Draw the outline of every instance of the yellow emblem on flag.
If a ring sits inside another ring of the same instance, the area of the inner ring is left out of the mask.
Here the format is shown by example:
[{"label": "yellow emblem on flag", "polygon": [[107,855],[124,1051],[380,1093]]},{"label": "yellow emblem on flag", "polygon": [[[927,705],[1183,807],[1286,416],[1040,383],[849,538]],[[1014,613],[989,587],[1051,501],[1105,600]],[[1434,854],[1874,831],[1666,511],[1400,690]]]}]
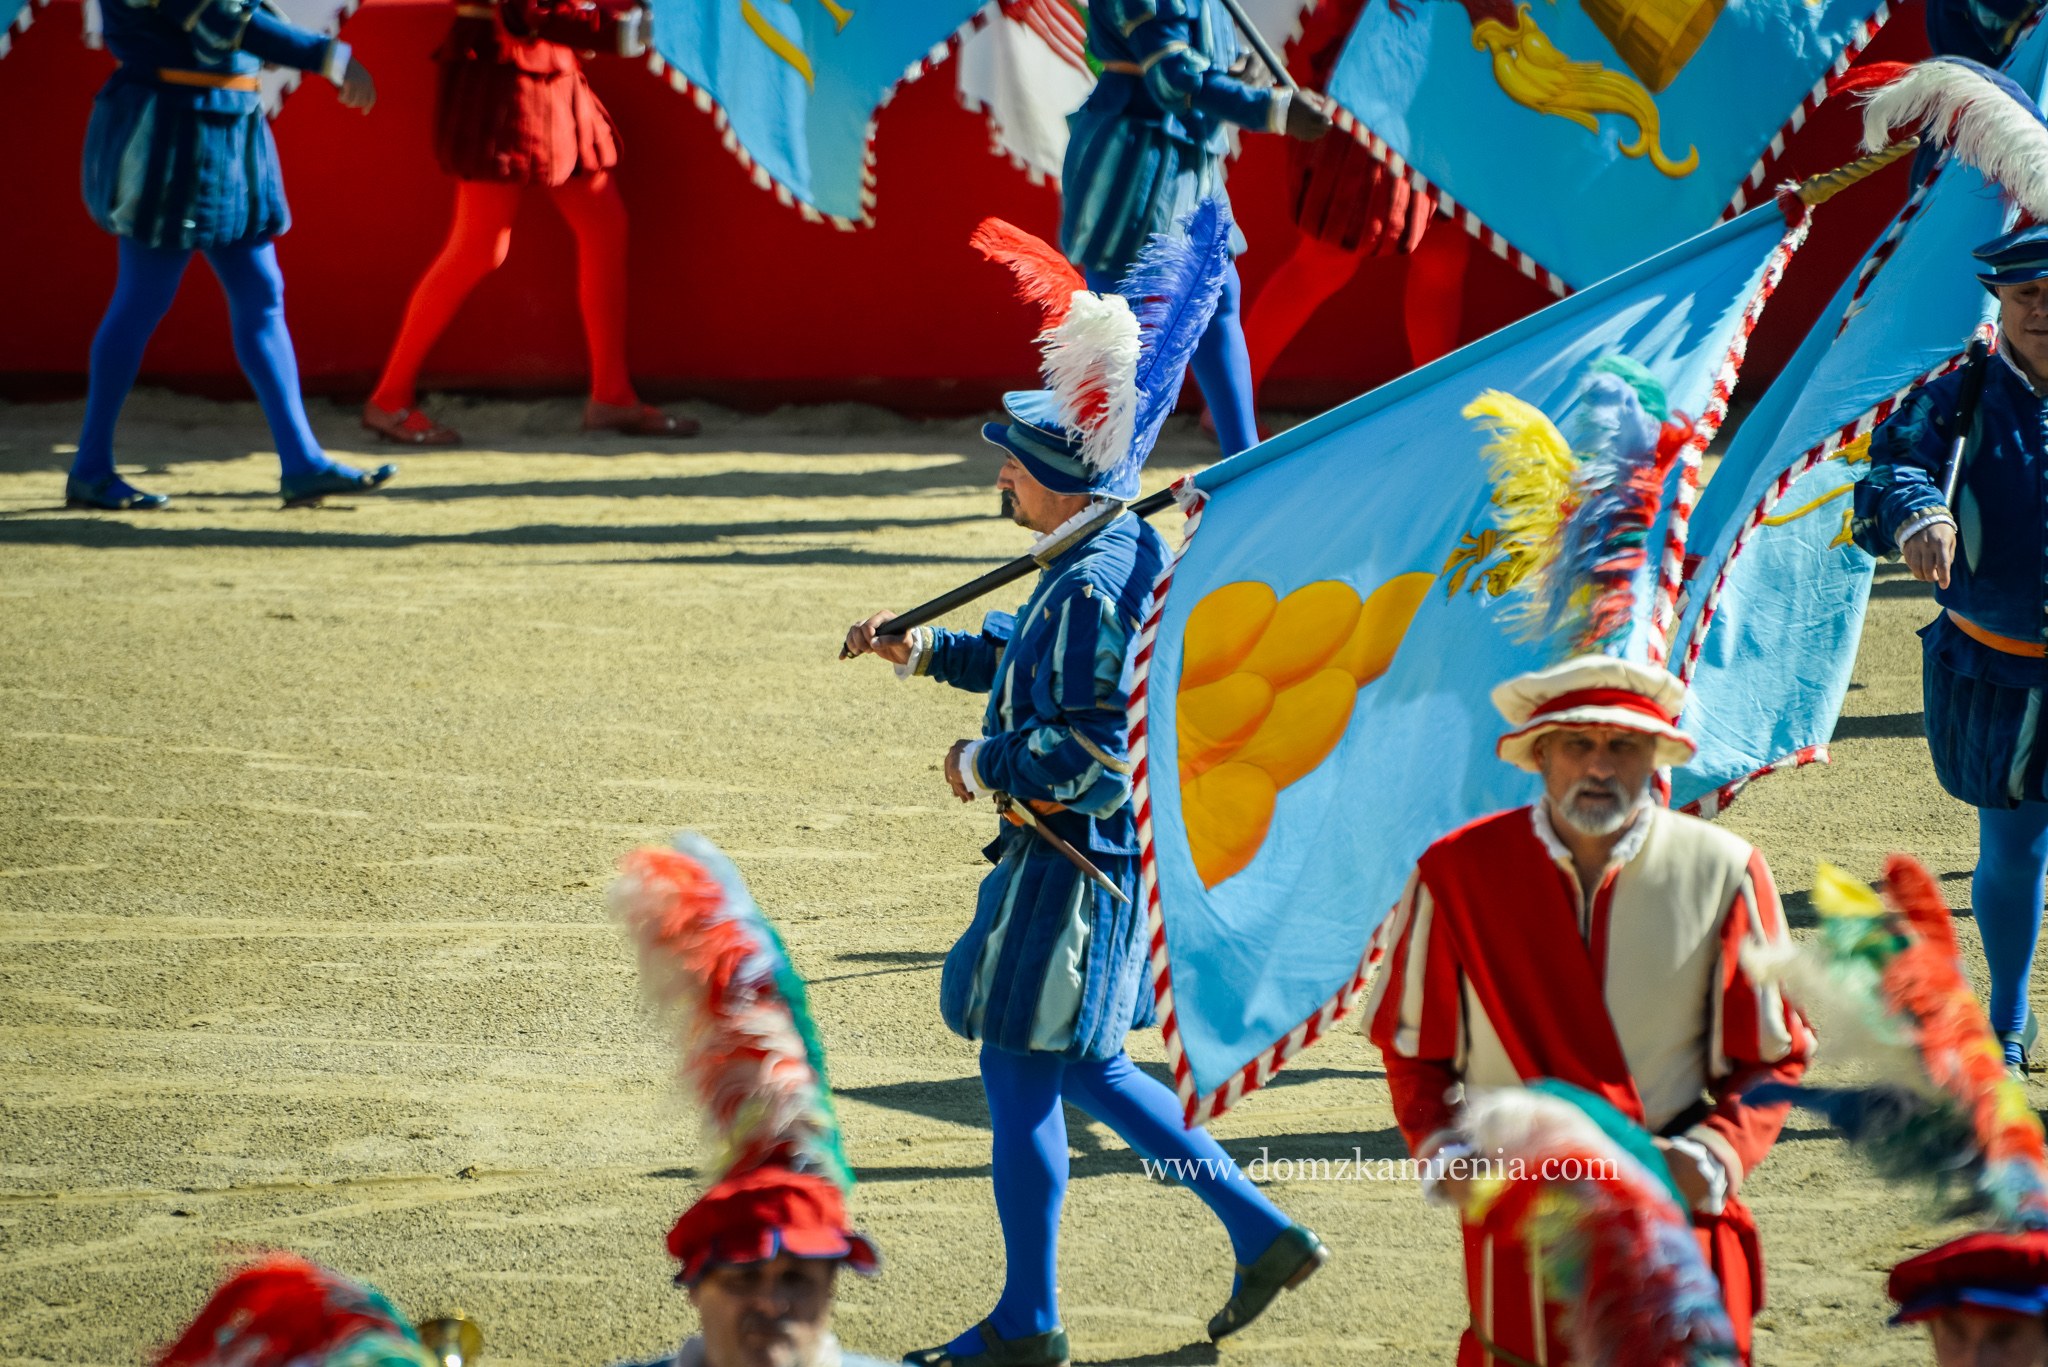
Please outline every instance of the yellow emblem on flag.
[{"label": "yellow emblem on flag", "polygon": [[1311,583],[1281,597],[1266,583],[1244,581],[1221,586],[1195,606],[1185,627],[1182,668],[1175,714],[1184,825],[1202,885],[1212,888],[1248,865],[1265,842],[1279,791],[1309,774],[1333,751],[1347,728],[1358,690],[1384,675],[1436,576],[1419,571],[1394,577],[1362,600],[1351,586],[1335,579]]}]

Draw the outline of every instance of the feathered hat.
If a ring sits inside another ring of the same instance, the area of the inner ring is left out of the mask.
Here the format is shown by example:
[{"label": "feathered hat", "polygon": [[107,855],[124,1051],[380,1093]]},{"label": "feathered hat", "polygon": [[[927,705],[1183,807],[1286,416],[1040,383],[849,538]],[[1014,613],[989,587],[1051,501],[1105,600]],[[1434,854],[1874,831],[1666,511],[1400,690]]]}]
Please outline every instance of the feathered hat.
[{"label": "feathered hat", "polygon": [[1966,58],[1940,57],[1912,65],[1882,64],[1864,78],[1864,150],[1874,152],[1915,131],[1923,142],[1923,157],[1936,158],[1945,153],[1974,168],[1999,188],[2017,211],[2017,226],[1977,248],[1973,253],[1984,265],[1979,277],[1988,289],[2048,278],[2048,121],[2033,97],[2003,73]]},{"label": "feathered hat", "polygon": [[279,1253],[236,1272],[217,1289],[176,1342],[156,1357],[154,1367],[441,1367],[402,1314],[378,1291],[291,1254]]},{"label": "feathered hat", "polygon": [[2021,1084],[2008,1076],[2002,1045],[1963,973],[1948,909],[1933,875],[1911,857],[1896,853],[1886,860],[1882,897],[1839,870],[1823,864],[1811,895],[1821,919],[1820,933],[1802,949],[1759,958],[1752,968],[1760,978],[1783,980],[1785,994],[1809,1015],[1818,1013],[1832,1051],[1870,1066],[1875,1076],[1861,1085],[1839,1087],[1759,1085],[1744,1095],[1758,1105],[1794,1103],[1825,1115],[1888,1180],[1922,1182],[1940,1193],[1961,1184],[1964,1208],[1983,1211],[2006,1230],[2048,1232],[2048,1140]]},{"label": "feathered hat", "polygon": [[874,1244],[849,1226],[844,1197],[855,1179],[843,1153],[819,1038],[808,1011],[804,984],[734,865],[701,835],[677,834],[672,848],[644,848],[628,855],[610,892],[611,905],[637,942],[643,986],[677,1033],[681,1076],[696,1090],[718,1152],[711,1185],[671,1228],[666,1245],[680,1263],[677,1282],[692,1286],[711,1267],[766,1261],[781,1253],[843,1263],[866,1275],[879,1268]]},{"label": "feathered hat", "polygon": [[1704,1258],[1682,1198],[1651,1135],[1611,1105],[1584,1089],[1545,1079],[1525,1088],[1490,1089],[1473,1095],[1465,1122],[1476,1157],[1483,1159],[1471,1218],[1484,1232],[1518,1238],[1528,1249],[1546,1291],[1566,1308],[1562,1328],[1574,1361],[1599,1367],[1732,1367],[1740,1358],[1716,1280]]},{"label": "feathered hat", "polygon": [[1891,1268],[1886,1293],[1900,1307],[1889,1322],[1898,1325],[1920,1322],[1959,1309],[1994,1315],[2036,1319],[2048,1314],[2048,1233],[1977,1231],[1960,1237],[1908,1259]]},{"label": "feathered hat", "polygon": [[1022,297],[1044,309],[1040,342],[1045,389],[1006,393],[1007,422],[984,425],[984,438],[1021,461],[1036,480],[1054,492],[1128,500],[1138,493],[1140,472],[1178,398],[1190,358],[1213,316],[1231,265],[1232,220],[1225,200],[1204,199],[1167,233],[1155,234],[1111,295],[1089,291],[1081,274],[1046,242],[998,218],[983,221],[969,241],[987,257],[1012,267]]},{"label": "feathered hat", "polygon": [[1558,423],[1528,401],[1497,389],[1483,392],[1461,413],[1489,437],[1480,455],[1490,464],[1492,510],[1507,627],[1522,640],[1545,645],[1560,662],[1497,686],[1492,698],[1511,728],[1496,745],[1500,757],[1524,769],[1536,770],[1535,741],[1547,731],[1574,726],[1622,726],[1655,736],[1660,766],[1684,763],[1696,748],[1676,724],[1687,690],[1667,669],[1623,659],[1638,634],[1655,577],[1650,538],[1682,454],[1698,433],[1691,418],[1672,408],[1665,387],[1647,368],[1625,355],[1612,354],[1593,360]]}]

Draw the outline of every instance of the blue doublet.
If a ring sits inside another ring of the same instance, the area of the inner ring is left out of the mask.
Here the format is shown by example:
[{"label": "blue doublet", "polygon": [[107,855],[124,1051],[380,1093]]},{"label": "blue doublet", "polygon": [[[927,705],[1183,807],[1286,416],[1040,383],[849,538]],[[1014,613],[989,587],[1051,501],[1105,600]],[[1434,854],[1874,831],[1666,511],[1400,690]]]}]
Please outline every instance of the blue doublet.
[{"label": "blue doublet", "polygon": [[[1957,550],[1949,587],[1934,590],[1938,604],[1994,634],[2031,642],[2048,640],[2048,405],[2001,354],[1989,358],[1985,385],[1956,498]],[[2043,799],[2048,746],[2041,743],[2041,691],[2048,682],[2048,660],[2001,652],[1965,634],[1944,614],[1923,629],[1925,721],[1937,775],[1950,794],[1976,807],[1997,809]],[[1898,554],[1894,536],[1911,518],[1942,505],[1941,484],[1953,438],[1960,371],[1922,385],[1872,437],[1870,473],[1856,486],[1853,534],[1858,544],[1873,555]]]},{"label": "blue doublet", "polygon": [[955,1032],[1011,1052],[1044,1051],[1077,1060],[1106,1060],[1120,1054],[1127,1031],[1154,1019],[1145,980],[1146,924],[1138,893],[1138,840],[1131,804],[1125,709],[1136,640],[1168,552],[1159,534],[1134,515],[1127,514],[1052,562],[1017,615],[991,614],[980,632],[935,630],[918,672],[988,697],[981,742],[972,759],[979,784],[1023,802],[1037,798],[1067,808],[1039,818],[1116,882],[1130,900],[1120,904],[1029,831],[1007,825],[985,853],[997,865],[981,883],[974,919],[946,959],[941,982],[941,1015]]},{"label": "blue doublet", "polygon": [[2041,5],[2041,0],[1928,0],[1925,23],[1933,54],[1965,57],[1993,67],[2001,65],[2024,24]]},{"label": "blue doublet", "polygon": [[[1153,233],[1165,232],[1206,197],[1223,197],[1229,125],[1269,129],[1275,93],[1250,87],[1227,74],[1241,52],[1230,18],[1214,0],[1096,0],[1089,8],[1089,48],[1106,67],[1085,104],[1069,118],[1070,138],[1062,173],[1061,251],[1084,271],[1121,276]],[[1233,230],[1233,250],[1244,250],[1243,238]]]},{"label": "blue doublet", "polygon": [[87,209],[102,229],[155,248],[205,250],[275,237],[290,225],[276,150],[257,92],[168,83],[158,73],[167,70],[221,77],[252,77],[266,64],[318,71],[329,53],[330,40],[285,23],[253,0],[102,0],[105,45],[120,63],[96,97],[85,141],[82,188]]}]

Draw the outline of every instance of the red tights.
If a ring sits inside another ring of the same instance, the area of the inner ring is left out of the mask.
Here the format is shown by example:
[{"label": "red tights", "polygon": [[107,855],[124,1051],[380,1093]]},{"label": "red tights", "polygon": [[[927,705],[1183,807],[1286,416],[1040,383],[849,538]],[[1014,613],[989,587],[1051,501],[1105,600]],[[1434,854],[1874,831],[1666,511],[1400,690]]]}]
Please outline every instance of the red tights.
[{"label": "red tights", "polygon": [[[1305,235],[1299,235],[1293,252],[1268,279],[1247,311],[1244,327],[1250,352],[1255,392],[1261,386],[1272,365],[1320,307],[1349,281],[1369,253],[1349,250]],[[1419,367],[1451,351],[1459,342],[1465,273],[1471,240],[1455,223],[1432,223],[1414,252],[1406,256],[1406,276],[1403,289],[1403,317],[1412,366]]]},{"label": "red tights", "polygon": [[[459,180],[450,235],[412,294],[395,344],[370,402],[389,412],[415,407],[417,378],[427,356],[473,289],[507,258],[513,223],[525,185]],[[576,236],[579,298],[591,368],[591,398],[600,404],[636,407],[640,402],[630,380],[625,355],[627,217],[621,196],[608,171],[576,176],[545,193]]]}]

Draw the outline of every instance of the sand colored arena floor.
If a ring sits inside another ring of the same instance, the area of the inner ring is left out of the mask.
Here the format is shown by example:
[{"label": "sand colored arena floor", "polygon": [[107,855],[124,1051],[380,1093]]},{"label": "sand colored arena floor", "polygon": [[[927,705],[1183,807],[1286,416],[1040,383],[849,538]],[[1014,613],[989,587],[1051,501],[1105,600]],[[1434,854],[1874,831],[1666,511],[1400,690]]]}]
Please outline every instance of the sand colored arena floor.
[{"label": "sand colored arena floor", "polygon": [[[665,1350],[692,1327],[660,1238],[695,1190],[702,1147],[602,896],[617,855],[684,825],[706,832],[738,859],[811,982],[862,1184],[854,1208],[890,1260],[878,1281],[845,1281],[839,1323],[849,1346],[885,1357],[944,1339],[988,1310],[1001,1273],[975,1053],[938,1021],[935,968],[968,915],[990,816],[949,799],[938,762],[979,720],[973,698],[833,658],[844,624],[876,607],[904,607],[1019,551],[1024,534],[998,520],[972,424],[910,425],[854,409],[743,419],[711,411],[702,439],[663,451],[575,434],[573,402],[449,408],[475,449],[407,457],[391,491],[311,512],[275,508],[276,465],[256,409],[150,394],[131,405],[122,451],[176,506],[159,516],[66,513],[58,499],[78,406],[0,407],[0,1363],[134,1364],[191,1313],[223,1267],[256,1247],[287,1246],[377,1283],[417,1315],[459,1305],[482,1320],[491,1363],[588,1367]],[[1219,1353],[1202,1329],[1229,1289],[1228,1245],[1191,1195],[1147,1180],[1119,1141],[1077,1118],[1062,1279],[1077,1359],[1088,1363],[1411,1364],[1447,1362],[1463,1313],[1452,1222],[1405,1185],[1295,1180],[1268,1189],[1335,1249],[1332,1266]],[[1871,876],[1889,847],[1920,852],[1966,904],[1975,827],[1935,785],[1920,737],[1917,643],[1927,592],[1884,568],[1832,765],[1764,780],[1724,820],[1766,850],[1800,927],[1817,857]],[[1919,1338],[1883,1328],[1882,1269],[1950,1232],[1917,1196],[1884,1190],[1812,1121],[1797,1118],[1751,1188],[1771,1268],[1760,1363],[1924,1363]],[[1400,1150],[1376,1053],[1350,1028],[1319,1045],[1216,1127],[1239,1158],[1395,1157]],[[1162,480],[1204,458],[1204,444],[1180,431],[1155,464]],[[353,419],[323,404],[315,425],[347,448]]]}]

